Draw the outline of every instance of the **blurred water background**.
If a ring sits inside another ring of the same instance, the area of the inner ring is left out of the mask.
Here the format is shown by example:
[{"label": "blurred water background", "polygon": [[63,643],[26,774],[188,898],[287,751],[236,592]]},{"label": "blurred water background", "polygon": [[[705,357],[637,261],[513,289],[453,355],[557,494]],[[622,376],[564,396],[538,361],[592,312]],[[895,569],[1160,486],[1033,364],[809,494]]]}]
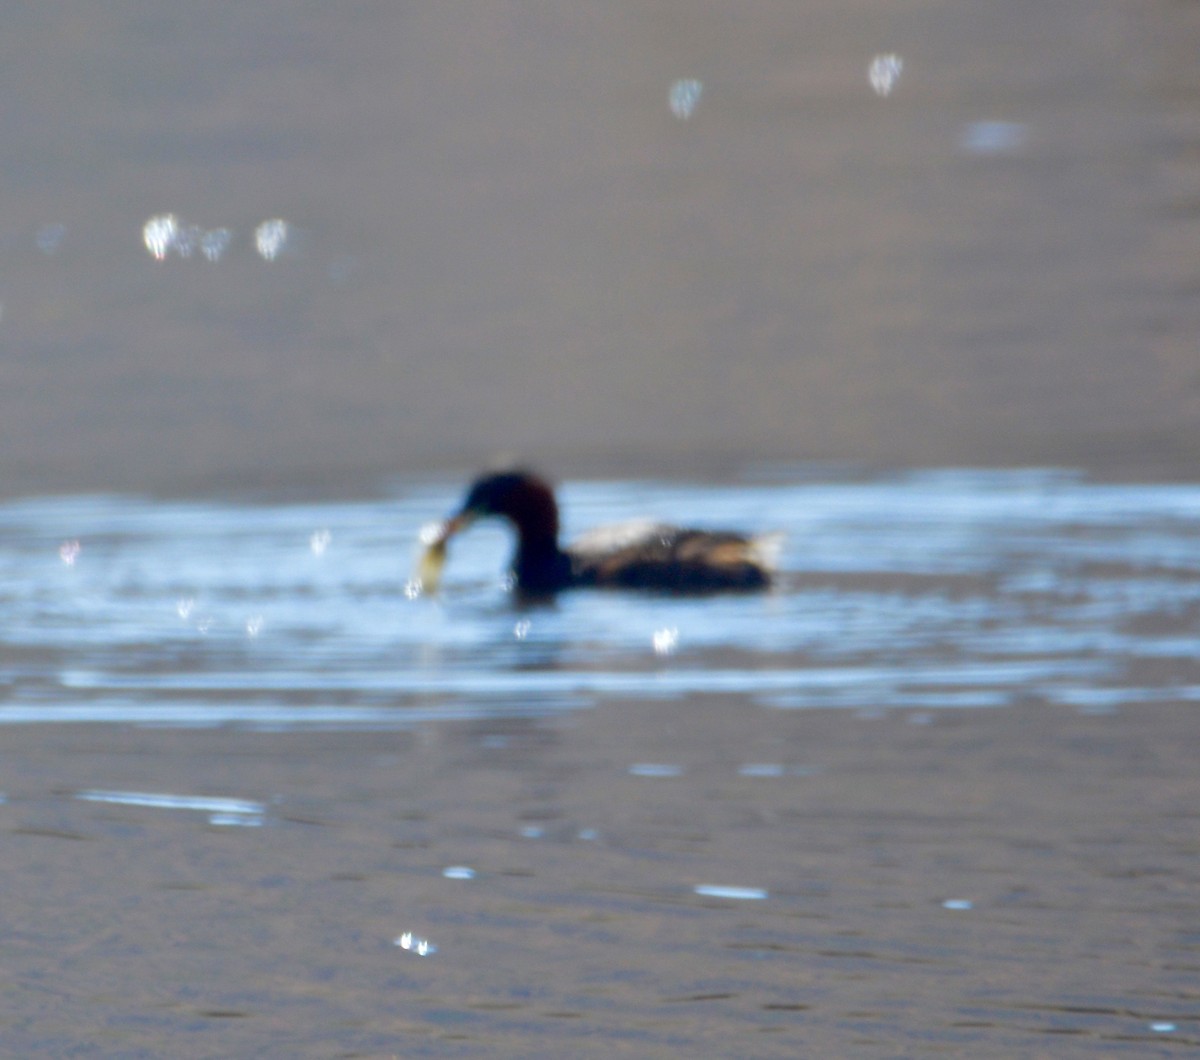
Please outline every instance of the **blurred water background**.
[{"label": "blurred water background", "polygon": [[501,449],[538,459],[557,473],[714,475],[751,458],[836,458],[888,464],[1078,464],[1129,474],[1191,475],[1197,453],[1200,193],[1200,15],[1191,3],[1100,0],[1005,4],[665,3],[243,4],[201,3],[34,5],[10,11],[0,45],[0,489],[8,493],[106,489],[192,493],[236,484],[340,492],[416,468],[473,466]]},{"label": "blurred water background", "polygon": [[[1162,1055],[1196,1046],[1196,702],[1200,500],[1200,5],[1174,0],[523,2],[154,4],[10,4],[0,40],[0,661],[0,812],[6,880],[4,1043],[19,1055],[240,1056],[919,1055]],[[502,453],[522,457],[561,481],[568,533],[631,516],[786,533],[779,583],[770,593],[699,600],[585,592],[522,609],[501,585],[509,541],[493,527],[456,539],[439,598],[406,592],[420,528],[456,503],[469,473]]]}]

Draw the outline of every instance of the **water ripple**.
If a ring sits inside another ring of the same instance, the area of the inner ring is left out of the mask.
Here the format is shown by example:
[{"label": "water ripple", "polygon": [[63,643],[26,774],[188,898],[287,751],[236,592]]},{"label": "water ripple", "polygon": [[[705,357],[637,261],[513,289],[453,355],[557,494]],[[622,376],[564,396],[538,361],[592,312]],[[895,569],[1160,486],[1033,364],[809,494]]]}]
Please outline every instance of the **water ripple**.
[{"label": "water ripple", "polygon": [[113,496],[26,499],[0,504],[0,600],[7,620],[0,634],[0,721],[124,720],[142,724],[199,724],[396,726],[418,718],[545,715],[607,699],[740,695],[770,708],[994,708],[1029,699],[1089,711],[1118,709],[1122,703],[1198,698],[1196,617],[1200,616],[1200,486],[1095,484],[1069,472],[918,472],[863,481],[827,481],[775,470],[723,487],[651,482],[570,483],[562,490],[568,535],[599,523],[644,516],[785,531],[779,588],[767,594],[696,600],[599,593],[567,594],[551,606],[519,611],[501,583],[510,542],[501,528],[485,526],[456,541],[441,597],[405,596],[420,529],[452,508],[460,482],[400,484],[384,499],[338,504],[186,503]]}]

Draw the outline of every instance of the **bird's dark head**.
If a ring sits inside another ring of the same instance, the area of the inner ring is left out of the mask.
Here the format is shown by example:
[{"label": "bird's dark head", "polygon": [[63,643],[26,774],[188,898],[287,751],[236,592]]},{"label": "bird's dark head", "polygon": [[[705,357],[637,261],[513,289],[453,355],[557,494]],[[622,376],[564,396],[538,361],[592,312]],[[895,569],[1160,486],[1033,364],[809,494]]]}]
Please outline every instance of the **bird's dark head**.
[{"label": "bird's dark head", "polygon": [[450,533],[458,532],[478,518],[501,517],[513,523],[523,541],[556,540],[558,532],[558,510],[551,487],[537,475],[527,471],[513,470],[486,474],[473,481],[458,513],[450,520]]},{"label": "bird's dark head", "polygon": [[418,580],[427,591],[435,591],[449,540],[480,518],[499,517],[509,521],[517,532],[517,547],[512,566],[518,591],[537,594],[554,592],[571,582],[571,559],[557,547],[558,509],[551,487],[536,475],[526,471],[506,471],[486,474],[473,481],[459,510],[444,523],[428,543],[419,567]]}]

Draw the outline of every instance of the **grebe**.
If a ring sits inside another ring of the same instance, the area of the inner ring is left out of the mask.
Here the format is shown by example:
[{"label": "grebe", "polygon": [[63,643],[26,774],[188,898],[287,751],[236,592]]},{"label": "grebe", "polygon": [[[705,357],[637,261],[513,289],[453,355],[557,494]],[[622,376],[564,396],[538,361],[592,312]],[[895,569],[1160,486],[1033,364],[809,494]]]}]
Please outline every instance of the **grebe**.
[{"label": "grebe", "polygon": [[496,517],[507,520],[516,530],[517,546],[512,565],[516,591],[525,595],[544,595],[575,587],[629,588],[681,593],[760,590],[770,586],[778,536],[752,537],[734,532],[690,529],[648,521],[597,528],[566,547],[559,546],[559,510],[551,487],[534,473],[518,470],[484,474],[473,482],[459,510],[446,521],[427,548],[417,577],[426,591],[435,591],[449,540],[479,518]]}]

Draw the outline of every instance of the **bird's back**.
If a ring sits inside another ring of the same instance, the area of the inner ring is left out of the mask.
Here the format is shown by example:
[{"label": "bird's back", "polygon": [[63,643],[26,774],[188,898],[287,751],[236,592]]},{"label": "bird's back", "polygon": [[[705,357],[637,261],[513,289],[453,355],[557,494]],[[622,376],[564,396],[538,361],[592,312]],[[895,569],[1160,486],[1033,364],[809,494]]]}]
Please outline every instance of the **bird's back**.
[{"label": "bird's back", "polygon": [[575,584],[616,587],[654,589],[670,592],[699,592],[735,589],[760,589],[770,584],[773,559],[770,539],[754,538],[731,532],[685,529],[648,520],[598,528],[579,538],[568,548]]}]

